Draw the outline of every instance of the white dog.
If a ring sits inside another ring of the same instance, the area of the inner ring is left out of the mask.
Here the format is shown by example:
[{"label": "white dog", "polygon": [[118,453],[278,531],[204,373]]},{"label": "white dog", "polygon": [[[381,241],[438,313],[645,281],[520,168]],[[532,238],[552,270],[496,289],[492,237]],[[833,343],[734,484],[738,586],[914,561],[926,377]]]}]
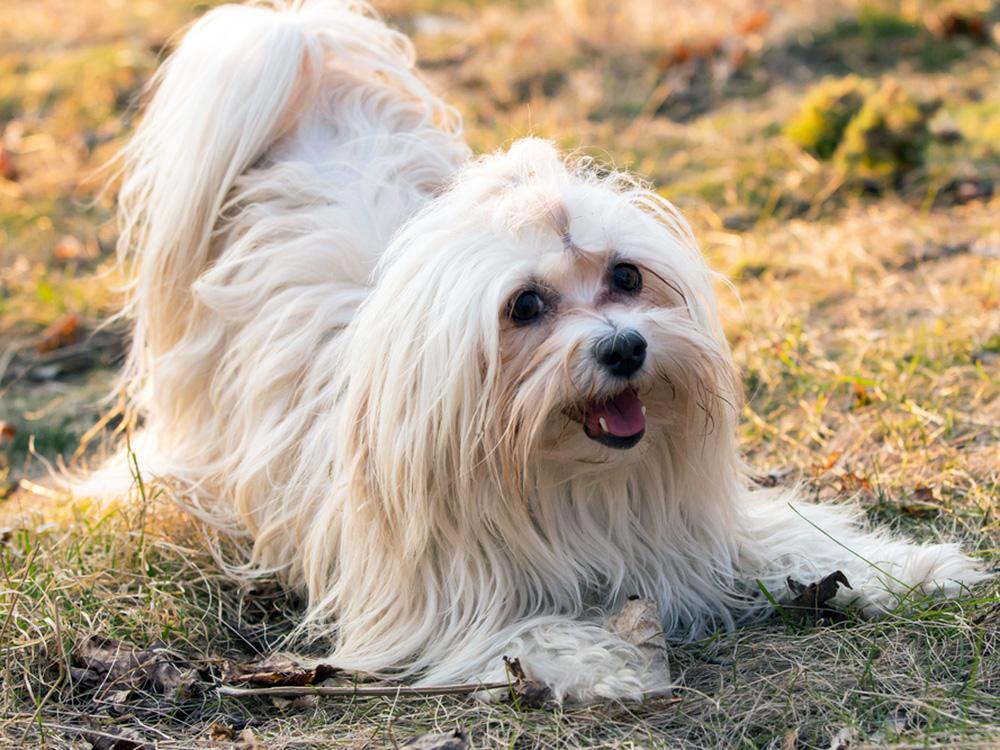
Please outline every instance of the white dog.
[{"label": "white dog", "polygon": [[558,699],[633,698],[666,688],[670,676],[650,669],[645,652],[611,632],[605,620],[632,594],[657,601],[667,637],[687,640],[770,612],[757,581],[775,596],[787,596],[786,576],[807,582],[841,569],[854,586],[837,597],[871,615],[885,611],[916,591],[955,594],[986,576],[955,544],[920,545],[860,526],[855,510],[802,503],[790,495],[751,489],[735,445],[741,389],[717,318],[712,277],[685,222],[667,202],[626,174],[605,174],[585,161],[567,164],[544,140],[520,140],[505,153],[471,159],[456,113],[432,94],[414,71],[411,45],[359,3],[330,0],[276,8],[223,6],[196,22],[156,77],[154,97],[124,157],[121,252],[135,278],[128,308],[135,339],[123,383],[145,426],[135,445],[140,467],[177,490],[196,512],[226,531],[253,539],[248,570],[276,571],[309,597],[304,627],[331,636],[338,666],[430,684],[502,679],[504,655],[519,657],[531,677],[548,685]]}]

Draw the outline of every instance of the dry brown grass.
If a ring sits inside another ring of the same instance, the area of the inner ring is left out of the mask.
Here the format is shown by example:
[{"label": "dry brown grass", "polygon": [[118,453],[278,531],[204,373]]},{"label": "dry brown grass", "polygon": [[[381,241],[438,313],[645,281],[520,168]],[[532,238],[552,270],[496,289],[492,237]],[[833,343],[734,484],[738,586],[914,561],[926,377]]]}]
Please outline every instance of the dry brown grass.
[{"label": "dry brown grass", "polygon": [[[488,151],[530,131],[647,175],[690,216],[712,263],[732,278],[739,296],[722,289],[727,327],[749,396],[741,435],[752,464],[786,482],[798,479],[825,501],[855,498],[877,519],[922,538],[958,538],[995,566],[1000,558],[1000,197],[960,195],[961,184],[1000,184],[1000,56],[996,42],[935,38],[922,23],[932,3],[680,2],[573,0],[517,3],[393,0],[380,5],[396,24],[413,34],[434,80],[462,109],[474,147]],[[13,439],[0,438],[0,525],[11,528],[0,544],[0,745],[85,747],[81,727],[110,734],[127,731],[161,747],[213,747],[211,724],[247,725],[266,747],[391,746],[421,732],[463,727],[476,747],[828,747],[836,736],[866,745],[995,747],[1000,740],[1000,595],[991,583],[958,602],[918,601],[885,621],[805,629],[776,622],[673,649],[674,670],[684,685],[681,703],[534,710],[455,699],[330,701],[281,705],[204,695],[174,704],[138,690],[117,707],[98,703],[70,679],[74,644],[94,633],[144,646],[161,638],[211,678],[224,658],[246,661],[282,634],[296,615],[296,603],[275,590],[254,594],[231,583],[208,552],[200,531],[156,498],[106,509],[4,488],[68,453],[97,416],[110,372],[98,371],[0,385],[0,418],[16,429]],[[30,352],[43,326],[71,311],[88,331],[114,308],[113,279],[93,274],[105,270],[114,235],[108,199],[98,199],[94,169],[118,147],[130,129],[129,101],[178,25],[198,12],[187,0],[42,2],[0,6],[0,130],[15,171],[0,179],[0,352]],[[963,133],[960,142],[934,142],[923,165],[892,190],[870,195],[797,148],[780,133],[809,86],[826,76],[850,72],[877,79],[888,75],[942,103],[942,113]],[[996,4],[970,0],[993,35],[1000,20]]]}]

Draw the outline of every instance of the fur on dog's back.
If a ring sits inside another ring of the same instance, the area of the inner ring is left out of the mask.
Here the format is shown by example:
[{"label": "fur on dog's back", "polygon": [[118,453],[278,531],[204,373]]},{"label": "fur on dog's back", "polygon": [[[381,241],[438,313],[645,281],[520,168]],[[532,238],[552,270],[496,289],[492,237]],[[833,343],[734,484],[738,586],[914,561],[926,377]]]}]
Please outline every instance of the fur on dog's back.
[{"label": "fur on dog's back", "polygon": [[[195,23],[157,74],[146,113],[122,160],[120,256],[132,278],[125,315],[131,319],[134,341],[120,384],[145,425],[133,441],[141,472],[179,484],[186,502],[206,519],[230,532],[248,532],[255,540],[254,564],[298,577],[289,541],[307,516],[274,489],[286,485],[290,457],[299,454],[315,420],[330,417],[341,333],[363,299],[382,250],[393,233],[442,187],[467,156],[457,115],[430,92],[414,72],[410,41],[381,23],[363,3],[320,0],[272,7],[221,6]],[[120,458],[87,485],[106,488],[110,474],[128,479]]]}]

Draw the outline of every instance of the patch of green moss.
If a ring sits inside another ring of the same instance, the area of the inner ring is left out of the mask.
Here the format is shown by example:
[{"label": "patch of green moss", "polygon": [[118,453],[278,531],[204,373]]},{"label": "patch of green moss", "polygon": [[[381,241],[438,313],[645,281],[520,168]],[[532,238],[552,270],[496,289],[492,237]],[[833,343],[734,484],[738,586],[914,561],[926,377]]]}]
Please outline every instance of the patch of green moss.
[{"label": "patch of green moss", "polygon": [[988,98],[981,101],[964,101],[951,104],[948,110],[965,140],[979,147],[980,151],[990,154],[1000,153],[1000,99],[994,94],[993,98]]},{"label": "patch of green moss", "polygon": [[826,79],[811,89],[798,113],[786,127],[785,132],[790,139],[805,150],[824,160],[830,159],[840,144],[845,130],[850,122],[860,112],[866,97],[873,91],[873,83],[855,76]]},{"label": "patch of green moss", "polygon": [[857,19],[858,30],[867,44],[872,48],[888,40],[911,39],[921,36],[924,30],[918,23],[899,14],[870,6],[860,8]]},{"label": "patch of green moss", "polygon": [[937,105],[919,102],[896,81],[888,78],[876,91],[866,98],[862,107],[847,125],[843,133],[843,138],[834,155],[835,162],[848,175],[871,179],[894,178],[909,170],[922,164],[931,138],[927,123]]},{"label": "patch of green moss", "polygon": [[919,101],[895,80],[888,77],[876,86],[873,82],[853,76],[825,80],[809,91],[800,110],[785,128],[786,135],[803,149],[824,160],[832,160],[845,176],[878,182],[897,178],[908,170],[923,164],[932,138],[928,125],[937,104]]},{"label": "patch of green moss", "polygon": [[982,345],[981,350],[985,352],[994,353],[1000,353],[1000,334],[996,334],[991,337]]}]

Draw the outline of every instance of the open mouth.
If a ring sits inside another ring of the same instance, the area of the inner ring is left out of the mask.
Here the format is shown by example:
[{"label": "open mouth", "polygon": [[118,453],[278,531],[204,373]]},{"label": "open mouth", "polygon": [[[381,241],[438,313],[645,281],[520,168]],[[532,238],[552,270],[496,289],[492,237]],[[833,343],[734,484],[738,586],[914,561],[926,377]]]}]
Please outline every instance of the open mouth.
[{"label": "open mouth", "polygon": [[579,420],[582,424],[585,434],[591,439],[606,446],[617,449],[630,449],[639,443],[644,435],[646,424],[646,409],[635,390],[627,389],[620,394],[607,400],[593,401],[587,403]]}]

